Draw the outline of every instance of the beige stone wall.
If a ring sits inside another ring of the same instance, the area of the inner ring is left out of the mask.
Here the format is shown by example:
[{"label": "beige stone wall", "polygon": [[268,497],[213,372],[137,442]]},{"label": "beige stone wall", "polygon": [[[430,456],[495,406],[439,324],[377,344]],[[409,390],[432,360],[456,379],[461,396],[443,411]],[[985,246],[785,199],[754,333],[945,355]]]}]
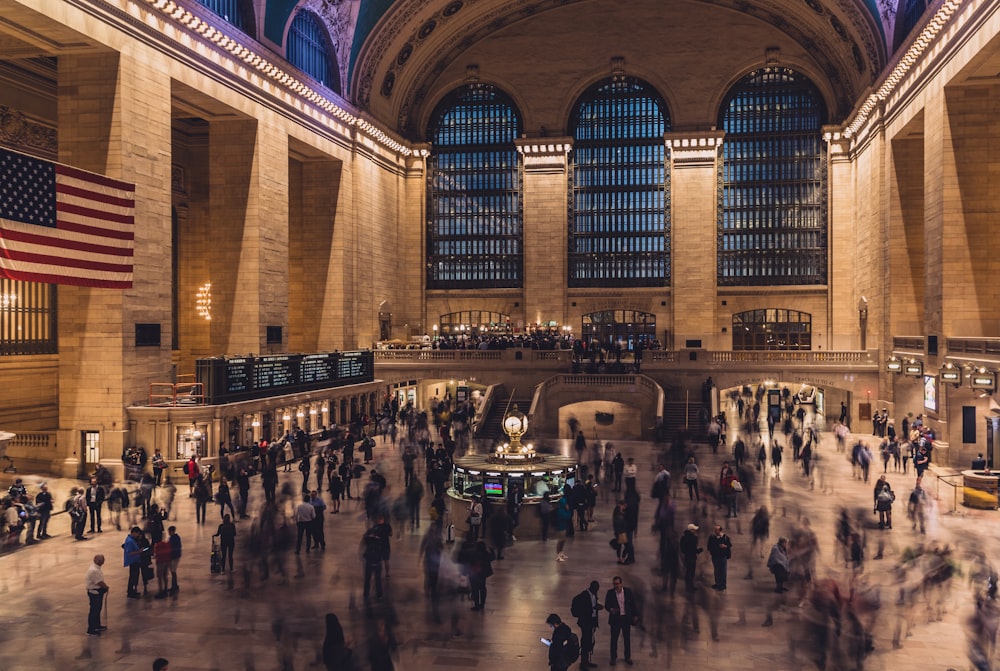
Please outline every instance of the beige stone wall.
[{"label": "beige stone wall", "polygon": [[[6,6],[4,19],[40,36],[33,52],[59,58],[55,81],[11,81],[0,99],[57,128],[60,161],[137,183],[135,287],[125,292],[60,287],[58,359],[22,360],[0,367],[9,402],[0,416],[18,427],[59,430],[57,455],[74,472],[79,462],[80,431],[99,431],[106,459],[114,459],[129,439],[124,407],[145,400],[149,383],[192,372],[198,356],[267,351],[266,326],[282,326],[284,339],[270,350],[346,349],[370,345],[378,336],[378,306],[391,305],[395,338],[429,332],[441,313],[482,308],[510,314],[515,325],[555,319],[579,329],[583,313],[623,307],[656,313],[659,338],[669,329],[675,346],[697,338],[709,349],[729,348],[732,313],[760,307],[786,307],[812,313],[815,347],[840,350],[858,347],[857,299],[869,298],[868,345],[887,351],[894,335],[999,336],[996,236],[1000,92],[986,66],[1000,17],[987,16],[937,70],[920,71],[915,85],[880,108],[861,136],[830,151],[830,285],[819,289],[720,290],[715,284],[716,166],[713,156],[672,156],[673,285],[668,289],[566,289],[566,157],[549,166],[525,164],[525,288],[464,292],[424,292],[426,185],[423,158],[403,155],[318,110],[201,41],[185,36],[191,52],[178,57],[153,42],[180,30],[144,5],[122,1],[120,7],[158,30],[140,37],[98,20],[75,5],[32,0]],[[771,26],[715,9],[694,10],[669,8],[678,40],[671,56],[647,62],[662,36],[644,33],[623,55],[626,73],[642,76],[664,94],[680,136],[711,135],[720,98],[734,79],[763,62],[762,44],[780,46],[781,62],[803,69],[833,99],[813,57]],[[468,51],[490,82],[490,63],[535,53],[514,71],[525,74],[513,88],[530,134],[564,129],[573,100],[590,84],[610,73],[609,55],[582,43],[575,53],[556,53],[544,33],[558,26],[563,9]],[[134,348],[136,322],[162,324],[160,348]],[[629,27],[604,20],[613,9],[594,7],[581,21],[623,35]],[[210,323],[194,314],[195,292],[211,281],[213,317]],[[449,64],[428,102],[463,78],[466,61]],[[894,380],[883,374],[874,398],[892,400]],[[180,168],[184,188],[172,193],[172,168]],[[174,286],[179,350],[173,353]],[[955,415],[944,400],[942,426]],[[956,396],[955,409],[970,399]]]}]

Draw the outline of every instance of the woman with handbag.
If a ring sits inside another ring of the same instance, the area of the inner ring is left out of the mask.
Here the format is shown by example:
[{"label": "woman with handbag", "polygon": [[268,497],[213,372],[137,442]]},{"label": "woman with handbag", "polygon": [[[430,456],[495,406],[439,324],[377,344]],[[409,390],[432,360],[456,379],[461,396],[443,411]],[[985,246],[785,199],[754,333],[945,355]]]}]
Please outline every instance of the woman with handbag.
[{"label": "woman with handbag", "polygon": [[468,519],[469,525],[469,535],[471,540],[475,541],[479,539],[483,516],[483,506],[479,496],[474,496],[469,508],[469,515]]}]

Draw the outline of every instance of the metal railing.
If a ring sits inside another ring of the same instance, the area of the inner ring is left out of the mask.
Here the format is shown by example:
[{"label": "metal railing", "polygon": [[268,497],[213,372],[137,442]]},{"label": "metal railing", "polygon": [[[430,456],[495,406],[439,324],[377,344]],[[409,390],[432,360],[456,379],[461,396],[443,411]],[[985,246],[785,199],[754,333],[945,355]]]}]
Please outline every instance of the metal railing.
[{"label": "metal railing", "polygon": [[196,406],[205,404],[204,385],[198,382],[176,383],[155,383],[150,383],[148,405],[153,406]]}]

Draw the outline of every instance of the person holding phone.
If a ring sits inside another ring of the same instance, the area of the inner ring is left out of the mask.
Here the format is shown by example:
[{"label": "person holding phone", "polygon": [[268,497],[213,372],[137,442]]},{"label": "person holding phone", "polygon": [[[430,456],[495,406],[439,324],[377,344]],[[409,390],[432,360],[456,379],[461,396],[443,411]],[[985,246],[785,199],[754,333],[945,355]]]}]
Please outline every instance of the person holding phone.
[{"label": "person holding phone", "polygon": [[551,671],[566,671],[569,666],[564,654],[564,646],[571,633],[569,626],[563,623],[559,615],[555,613],[551,613],[545,621],[553,629],[552,639],[541,638],[542,643],[549,647],[548,654],[548,660]]}]

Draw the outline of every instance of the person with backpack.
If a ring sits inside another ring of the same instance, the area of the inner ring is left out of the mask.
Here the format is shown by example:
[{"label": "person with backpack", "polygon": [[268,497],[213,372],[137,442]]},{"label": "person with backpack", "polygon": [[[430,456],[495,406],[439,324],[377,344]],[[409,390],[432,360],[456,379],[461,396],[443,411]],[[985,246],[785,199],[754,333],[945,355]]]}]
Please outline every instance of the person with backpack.
[{"label": "person with backpack", "polygon": [[598,581],[592,580],[588,588],[572,599],[571,606],[571,614],[577,619],[577,623],[581,630],[580,641],[580,666],[581,670],[597,666],[590,661],[595,645],[595,634],[599,623],[598,612],[604,609],[598,598],[599,586]]},{"label": "person with backpack", "polygon": [[892,529],[892,504],[895,499],[895,495],[886,479],[886,475],[882,475],[876,483],[874,490],[874,504],[873,513],[878,513],[879,517],[879,529]]},{"label": "person with backpack", "polygon": [[579,639],[567,624],[563,623],[559,615],[552,612],[545,621],[553,630],[551,639],[542,639],[549,647],[548,660],[551,671],[565,671],[580,657],[580,646]]}]

